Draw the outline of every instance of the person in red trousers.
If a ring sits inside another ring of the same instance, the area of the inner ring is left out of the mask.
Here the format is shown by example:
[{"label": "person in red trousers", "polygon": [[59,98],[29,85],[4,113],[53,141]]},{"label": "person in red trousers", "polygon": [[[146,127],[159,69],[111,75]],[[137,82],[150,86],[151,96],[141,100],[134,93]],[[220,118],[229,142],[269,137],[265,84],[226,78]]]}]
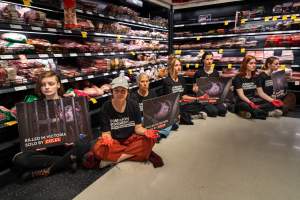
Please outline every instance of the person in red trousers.
[{"label": "person in red trousers", "polygon": [[162,159],[155,153],[152,150],[157,138],[159,137],[156,130],[147,130],[142,125],[140,111],[137,103],[128,99],[127,100],[129,85],[124,75],[116,78],[112,82],[112,99],[106,102],[101,109],[100,122],[102,134],[95,144],[92,148],[92,153],[97,160],[101,160],[99,166],[101,168],[118,163],[125,160],[136,161],[145,161],[149,160],[155,167],[159,167],[163,165]]}]

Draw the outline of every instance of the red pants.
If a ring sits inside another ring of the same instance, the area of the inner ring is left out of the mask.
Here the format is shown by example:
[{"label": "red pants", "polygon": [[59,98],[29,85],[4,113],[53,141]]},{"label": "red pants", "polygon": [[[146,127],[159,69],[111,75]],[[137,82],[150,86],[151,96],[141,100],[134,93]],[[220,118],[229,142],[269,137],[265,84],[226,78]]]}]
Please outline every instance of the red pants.
[{"label": "red pants", "polygon": [[102,145],[101,143],[101,139],[96,142],[92,149],[95,156],[98,160],[102,160],[117,161],[120,157],[123,154],[127,154],[132,155],[134,156],[130,158],[127,160],[136,161],[144,161],[148,160],[150,154],[155,143],[155,140],[147,138],[147,137],[140,135],[134,134],[127,139],[122,141],[114,140],[113,145],[109,147],[110,146]]}]

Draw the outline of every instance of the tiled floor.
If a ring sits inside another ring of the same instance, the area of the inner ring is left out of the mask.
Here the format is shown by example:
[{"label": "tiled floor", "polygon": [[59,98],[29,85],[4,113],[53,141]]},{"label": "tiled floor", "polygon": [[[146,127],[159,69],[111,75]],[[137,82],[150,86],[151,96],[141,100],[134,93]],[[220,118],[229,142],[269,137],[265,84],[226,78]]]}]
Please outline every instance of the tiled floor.
[{"label": "tiled floor", "polygon": [[300,200],[300,118],[284,118],[278,119],[270,118],[265,121],[257,120],[248,120],[242,119],[230,113],[227,118],[210,118],[206,120],[194,120],[195,126],[182,126],[168,138],[155,147],[155,151],[163,157],[165,164],[163,168],[154,169],[150,164],[127,162],[119,164],[76,197],[76,199],[137,200],[145,200],[149,199],[164,200],[249,200]]}]

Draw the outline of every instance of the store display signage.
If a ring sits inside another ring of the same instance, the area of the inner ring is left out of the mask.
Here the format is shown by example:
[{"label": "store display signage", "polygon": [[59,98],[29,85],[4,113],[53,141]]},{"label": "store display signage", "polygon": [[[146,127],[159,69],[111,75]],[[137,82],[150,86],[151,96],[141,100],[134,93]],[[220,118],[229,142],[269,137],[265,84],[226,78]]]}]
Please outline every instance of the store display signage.
[{"label": "store display signage", "polygon": [[27,7],[31,5],[31,0],[23,0],[23,1],[24,6],[28,6]]},{"label": "store display signage", "polygon": [[10,24],[10,28],[15,29],[22,29],[22,27],[23,26],[19,25]]},{"label": "store display signage", "polygon": [[31,29],[35,31],[41,31],[42,29],[43,28],[39,27],[32,26]]},{"label": "store display signage", "polygon": [[90,79],[94,78],[96,76],[92,75],[88,75],[87,78]]},{"label": "store display signage", "polygon": [[63,55],[61,54],[53,54],[55,58],[56,57],[63,57]]},{"label": "store display signage", "polygon": [[18,86],[13,88],[15,89],[13,90],[17,91],[26,90],[28,88],[25,86]]},{"label": "store display signage", "polygon": [[275,72],[271,74],[271,76],[273,83],[273,92],[272,97],[276,98],[280,98],[285,96],[287,93],[288,83],[286,79],[285,72],[284,70],[280,70],[280,71]]},{"label": "store display signage", "polygon": [[82,38],[87,38],[87,32],[83,31],[81,32]]},{"label": "store display signage", "polygon": [[81,138],[91,138],[91,131],[86,98],[82,97],[77,97],[73,98],[67,97],[69,98],[62,98],[58,100],[53,100],[49,101],[45,100],[35,101],[31,103],[27,103],[23,102],[16,105],[17,109],[17,114],[20,142],[22,151],[32,150],[54,146],[65,143],[72,143]]},{"label": "store display signage", "polygon": [[76,77],[75,80],[78,81],[83,80],[83,77]]},{"label": "store display signage", "polygon": [[179,103],[180,97],[179,93],[172,93],[170,94],[151,99],[142,102],[143,108],[143,115],[144,117],[143,124],[145,128],[158,129],[156,130],[162,129],[171,125],[175,123],[177,120],[179,113]]},{"label": "store display signage", "polygon": [[48,28],[46,29],[50,32],[57,32],[57,29],[52,28]]}]

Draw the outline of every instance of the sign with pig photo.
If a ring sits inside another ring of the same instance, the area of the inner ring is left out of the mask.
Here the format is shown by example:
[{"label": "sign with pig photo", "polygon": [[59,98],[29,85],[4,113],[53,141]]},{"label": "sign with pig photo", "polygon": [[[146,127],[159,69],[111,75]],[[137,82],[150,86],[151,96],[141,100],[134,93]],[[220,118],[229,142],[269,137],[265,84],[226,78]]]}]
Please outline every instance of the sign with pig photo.
[{"label": "sign with pig photo", "polygon": [[91,131],[86,97],[76,97],[74,98],[63,98],[56,100],[41,100],[30,103],[19,103],[16,105],[17,109],[17,116],[21,147],[22,151],[39,149],[66,143],[74,143],[77,139],[86,137],[91,139]]},{"label": "sign with pig photo", "polygon": [[197,95],[199,97],[204,95],[207,97],[199,100],[200,101],[205,101],[209,103],[216,103],[223,102],[225,98],[229,97],[230,96],[232,92],[230,88],[232,84],[232,80],[231,78],[217,77],[200,77],[197,81],[198,90]]},{"label": "sign with pig photo", "polygon": [[180,98],[179,93],[172,93],[170,94],[151,99],[143,101],[143,114],[144,118],[143,123],[145,128],[149,128],[159,130],[167,127],[175,123],[177,120],[179,113],[179,100]]},{"label": "sign with pig photo", "polygon": [[272,96],[275,98],[280,98],[284,97],[287,93],[287,89],[288,85],[285,75],[285,71],[283,70],[275,72],[274,71],[271,75],[272,80],[273,84],[273,92]]}]

